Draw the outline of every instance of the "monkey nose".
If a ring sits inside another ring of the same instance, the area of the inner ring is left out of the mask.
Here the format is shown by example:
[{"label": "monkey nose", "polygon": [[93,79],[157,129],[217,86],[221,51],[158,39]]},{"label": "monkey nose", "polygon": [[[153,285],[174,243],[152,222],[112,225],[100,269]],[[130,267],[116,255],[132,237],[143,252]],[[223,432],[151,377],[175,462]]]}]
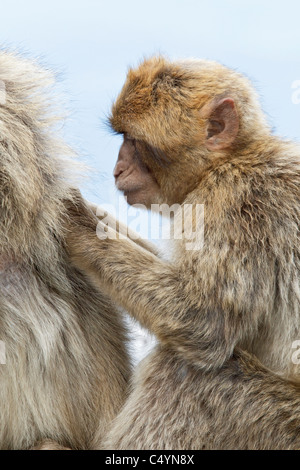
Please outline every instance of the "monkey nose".
[{"label": "monkey nose", "polygon": [[117,179],[120,175],[120,174],[124,172],[127,166],[127,165],[124,164],[124,162],[118,162],[115,166],[115,167],[113,171],[113,176]]},{"label": "monkey nose", "polygon": [[118,176],[123,172],[121,171],[117,168],[117,164],[116,167],[115,166],[113,173],[113,175],[117,180]]}]

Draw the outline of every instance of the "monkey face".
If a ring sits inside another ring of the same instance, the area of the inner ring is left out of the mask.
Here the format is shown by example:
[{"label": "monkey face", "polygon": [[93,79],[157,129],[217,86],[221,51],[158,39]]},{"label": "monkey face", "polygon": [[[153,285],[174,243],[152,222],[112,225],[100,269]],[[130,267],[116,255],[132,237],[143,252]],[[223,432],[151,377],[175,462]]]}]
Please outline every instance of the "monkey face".
[{"label": "monkey face", "polygon": [[[164,203],[171,205],[175,203],[182,204],[186,197],[199,183],[203,176],[203,172],[221,158],[231,159],[232,152],[240,145],[244,145],[251,130],[249,128],[249,118],[241,125],[240,103],[249,102],[251,110],[255,104],[248,92],[248,85],[242,81],[240,86],[239,77],[225,68],[214,63],[202,61],[195,63],[171,63],[159,57],[144,61],[137,69],[129,71],[126,81],[118,97],[112,107],[109,123],[115,133],[124,135],[124,141],[121,147],[114,174],[117,188],[123,192],[130,204],[143,204],[149,208],[151,204]],[[258,113],[252,121],[257,128],[256,120],[261,121]],[[232,85],[232,79],[238,80],[236,85]]]},{"label": "monkey face", "polygon": [[153,173],[143,159],[142,144],[125,134],[123,143],[120,149],[117,162],[114,171],[115,182],[118,190],[122,191],[127,198],[127,202],[130,204],[145,204],[148,208],[159,193],[159,185]]}]

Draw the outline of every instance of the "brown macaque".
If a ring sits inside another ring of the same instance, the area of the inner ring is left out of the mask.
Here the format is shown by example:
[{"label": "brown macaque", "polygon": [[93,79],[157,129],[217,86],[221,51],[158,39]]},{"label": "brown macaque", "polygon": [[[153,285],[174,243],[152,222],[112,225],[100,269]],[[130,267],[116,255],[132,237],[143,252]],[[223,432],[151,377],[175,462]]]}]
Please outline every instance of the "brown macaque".
[{"label": "brown macaque", "polygon": [[[114,172],[118,189],[123,192],[130,204],[141,203],[151,208],[152,204],[179,204],[182,209],[192,205],[192,215],[181,228],[181,237],[172,241],[173,253],[168,262],[127,239],[115,237],[113,228],[100,221],[80,201],[69,209],[71,218],[67,242],[73,263],[157,338],[158,346],[139,366],[132,383],[132,391],[123,409],[114,422],[104,445],[109,449],[300,449],[300,367],[294,359],[295,341],[300,340],[300,230],[300,150],[295,144],[281,140],[272,134],[261,110],[256,94],[245,77],[214,62],[198,60],[171,62],[160,56],[143,62],[138,68],[129,71],[125,85],[113,106],[110,121],[113,131],[125,135]],[[196,218],[198,205],[204,205],[204,242],[200,235],[203,231],[203,218]],[[188,233],[192,227],[194,235],[192,249],[187,249]],[[96,226],[106,237],[96,238]]]},{"label": "brown macaque", "polygon": [[72,153],[55,133],[57,117],[48,110],[52,108],[51,77],[36,64],[9,52],[0,51],[1,102],[0,107],[0,254],[0,339],[5,345],[5,364],[0,364],[0,449],[92,449],[100,446],[109,424],[119,411],[126,397],[130,366],[126,348],[127,334],[123,321],[113,302],[90,282],[85,275],[69,264],[64,238],[68,206],[77,194],[71,182],[69,157]]}]

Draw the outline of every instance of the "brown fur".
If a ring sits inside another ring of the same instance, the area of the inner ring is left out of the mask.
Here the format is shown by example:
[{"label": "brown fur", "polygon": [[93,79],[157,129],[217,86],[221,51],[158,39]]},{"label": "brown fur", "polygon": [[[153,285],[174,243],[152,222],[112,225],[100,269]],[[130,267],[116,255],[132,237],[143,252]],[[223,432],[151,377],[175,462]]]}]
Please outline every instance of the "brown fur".
[{"label": "brown fur", "polygon": [[0,338],[6,345],[6,364],[0,366],[0,394],[1,398],[0,419],[0,449],[27,449],[44,439],[53,439],[60,445],[78,449],[98,447],[109,422],[114,418],[124,401],[129,373],[129,363],[125,346],[126,332],[117,310],[110,299],[93,287],[86,277],[69,263],[64,244],[65,202],[75,197],[70,176],[72,171],[67,159],[71,152],[56,136],[57,112],[51,114],[52,102],[51,85],[52,77],[37,65],[12,53],[0,51],[0,80],[4,82],[6,90],[6,102],[0,105],[0,268],[0,309]]},{"label": "brown fur", "polygon": [[[244,77],[218,64],[206,61],[186,61],[171,63],[162,58],[153,58],[130,71],[125,84],[112,110],[111,123],[114,130],[125,135],[115,172],[118,188],[130,196],[130,202],[181,204],[205,204],[205,230],[204,247],[186,252],[184,240],[175,240],[172,261],[167,262],[125,240],[97,240],[95,234],[96,220],[83,208],[73,210],[73,225],[68,240],[74,263],[97,282],[137,320],[157,336],[160,345],[140,367],[128,402],[113,427],[106,445],[117,448],[300,448],[300,426],[299,387],[286,379],[299,380],[299,366],[292,363],[292,343],[300,337],[299,304],[300,278],[299,222],[300,218],[300,169],[299,148],[272,135],[261,111],[255,92]],[[143,180],[143,189],[137,187],[139,171]],[[154,198],[153,189],[159,187]]]},{"label": "brown fur", "polygon": [[236,351],[231,359],[218,369],[198,371],[166,347],[157,347],[138,367],[132,385],[132,392],[120,414],[115,421],[104,445],[107,449],[214,450],[277,450],[282,449],[291,450],[300,449],[300,388],[298,383],[287,382],[265,369],[255,358],[241,351]]}]

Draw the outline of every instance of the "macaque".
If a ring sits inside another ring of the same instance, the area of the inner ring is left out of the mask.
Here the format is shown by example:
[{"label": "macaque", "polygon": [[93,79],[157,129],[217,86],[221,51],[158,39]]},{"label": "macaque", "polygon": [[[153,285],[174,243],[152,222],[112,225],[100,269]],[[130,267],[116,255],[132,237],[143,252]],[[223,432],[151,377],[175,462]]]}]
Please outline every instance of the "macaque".
[{"label": "macaque", "polygon": [[78,194],[72,183],[71,169],[74,164],[69,158],[72,152],[56,133],[57,116],[52,113],[52,77],[36,64],[17,55],[1,50],[0,55],[0,82],[2,92],[0,106],[0,191],[1,195],[0,214],[0,309],[0,339],[5,346],[5,364],[0,364],[0,449],[19,449],[52,448],[89,449],[98,448],[110,422],[116,415],[125,401],[130,370],[130,363],[126,347],[127,333],[119,312],[113,301],[91,283],[85,275],[69,263],[64,240],[68,205]]},{"label": "macaque", "polygon": [[[215,62],[200,60],[170,62],[162,57],[155,57],[130,70],[123,88],[112,108],[110,123],[114,131],[125,136],[114,172],[117,187],[127,198],[129,204],[143,204],[148,208],[162,204],[193,207],[191,213],[180,227],[174,225],[174,232],[182,236],[172,241],[172,257],[167,261],[123,236],[115,237],[115,230],[96,217],[80,200],[69,208],[70,222],[67,238],[68,248],[73,264],[99,286],[143,326],[156,336],[159,344],[138,368],[132,383],[132,391],[123,409],[114,422],[105,443],[106,447],[117,449],[300,449],[300,423],[299,364],[293,360],[293,346],[300,336],[300,250],[299,239],[300,201],[300,150],[295,144],[281,140],[272,134],[260,107],[255,91],[245,77]],[[204,205],[205,219],[196,217],[198,205]],[[191,227],[194,234],[192,249],[186,249],[190,239]]]}]

